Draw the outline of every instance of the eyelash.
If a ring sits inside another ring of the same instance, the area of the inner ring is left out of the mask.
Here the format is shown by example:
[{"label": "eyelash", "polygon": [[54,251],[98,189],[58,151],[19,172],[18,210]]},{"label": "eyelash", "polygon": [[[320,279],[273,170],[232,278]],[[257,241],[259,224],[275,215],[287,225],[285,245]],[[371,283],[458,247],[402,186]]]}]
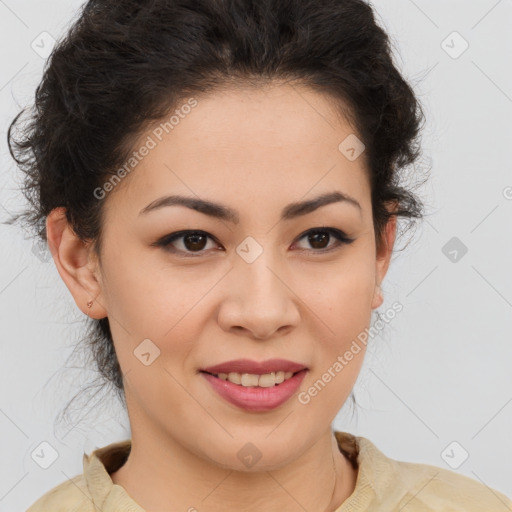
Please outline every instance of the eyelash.
[{"label": "eyelash", "polygon": [[[151,245],[161,247],[172,253],[177,254],[182,253],[181,257],[200,257],[204,250],[196,251],[184,251],[171,248],[171,244],[176,240],[182,238],[187,235],[203,235],[218,243],[211,235],[204,231],[198,230],[184,230],[165,236]],[[344,245],[350,244],[356,240],[345,235],[345,233],[338,229],[329,227],[317,227],[306,231],[298,237],[297,241],[298,241],[310,234],[327,233],[334,236],[337,241],[334,246],[324,249],[302,249],[303,251],[315,253],[326,253],[337,249]]]}]

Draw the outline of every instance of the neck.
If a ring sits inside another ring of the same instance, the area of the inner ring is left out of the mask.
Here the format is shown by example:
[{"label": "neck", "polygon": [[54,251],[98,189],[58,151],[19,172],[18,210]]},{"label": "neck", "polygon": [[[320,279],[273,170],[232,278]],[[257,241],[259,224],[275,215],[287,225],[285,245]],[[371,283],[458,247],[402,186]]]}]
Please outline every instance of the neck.
[{"label": "neck", "polygon": [[138,436],[132,430],[132,448],[126,463],[111,476],[114,483],[122,486],[135,501],[148,512],[167,510],[172,502],[172,510],[199,510],[208,508],[209,512],[225,511],[227,502],[233,508],[239,508],[248,512],[295,511],[299,509],[329,512],[336,510],[354,491],[357,473],[339,449],[330,427],[317,442],[293,461],[275,470],[263,471],[239,471],[222,468],[203,458],[197,456],[178,443],[168,438],[162,441],[156,436]]}]

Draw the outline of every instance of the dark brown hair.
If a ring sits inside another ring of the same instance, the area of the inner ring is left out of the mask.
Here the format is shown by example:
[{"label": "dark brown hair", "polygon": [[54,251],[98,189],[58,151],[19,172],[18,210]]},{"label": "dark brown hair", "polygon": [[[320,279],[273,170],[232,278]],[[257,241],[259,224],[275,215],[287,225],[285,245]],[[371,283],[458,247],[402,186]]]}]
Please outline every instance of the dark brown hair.
[{"label": "dark brown hair", "polygon": [[[365,146],[365,156],[370,177],[374,227],[377,245],[391,214],[412,222],[422,217],[423,202],[404,183],[407,169],[421,153],[418,137],[424,117],[418,99],[393,62],[389,37],[377,23],[371,5],[360,0],[90,0],[83,7],[65,37],[58,42],[45,66],[43,77],[36,91],[34,106],[19,113],[9,127],[8,140],[10,152],[25,176],[23,192],[30,206],[10,221],[23,220],[41,240],[46,241],[45,222],[47,216],[55,207],[65,207],[68,221],[81,240],[93,242],[97,255],[101,254],[102,213],[105,200],[98,200],[93,192],[127,160],[133,142],[149,122],[163,118],[176,107],[182,98],[214,91],[216,87],[255,85],[275,80],[306,85],[337,100]],[[123,379],[114,349],[108,318],[89,320],[86,341],[100,375],[118,391],[118,396],[123,400]],[[385,208],[388,201],[397,201],[400,207],[391,213]]]}]

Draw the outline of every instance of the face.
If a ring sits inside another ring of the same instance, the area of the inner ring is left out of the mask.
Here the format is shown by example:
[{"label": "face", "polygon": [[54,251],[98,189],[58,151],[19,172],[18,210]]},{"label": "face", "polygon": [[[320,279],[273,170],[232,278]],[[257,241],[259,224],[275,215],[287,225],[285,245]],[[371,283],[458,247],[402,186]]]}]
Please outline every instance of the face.
[{"label": "face", "polygon": [[[82,309],[91,296],[82,294],[85,287],[96,298],[91,315],[100,318],[108,315],[117,355],[122,369],[133,438],[138,434],[168,439],[192,453],[226,468],[244,468],[237,451],[249,441],[263,454],[259,467],[277,468],[314,444],[325,432],[350,393],[363,363],[364,348],[340,369],[335,364],[370,323],[372,310],[383,302],[379,287],[389,263],[389,252],[376,253],[369,182],[364,156],[349,161],[337,146],[355,130],[337,115],[329,98],[306,88],[281,85],[260,89],[228,90],[197,98],[197,104],[168,134],[154,125],[141,135],[136,151],[151,137],[155,144],[135,168],[106,198],[101,262],[86,265],[96,279],[69,286]],[[251,397],[229,392],[227,398],[216,389],[237,386],[201,372],[206,368],[240,358],[260,362],[281,358],[306,369],[273,389],[284,389],[277,394],[269,388],[251,388]],[[171,194],[222,205],[218,209],[163,203],[158,207],[156,201]],[[337,192],[351,199],[314,204],[314,199]],[[325,385],[308,392],[320,378]],[[310,207],[299,208],[296,203],[311,202]]]}]

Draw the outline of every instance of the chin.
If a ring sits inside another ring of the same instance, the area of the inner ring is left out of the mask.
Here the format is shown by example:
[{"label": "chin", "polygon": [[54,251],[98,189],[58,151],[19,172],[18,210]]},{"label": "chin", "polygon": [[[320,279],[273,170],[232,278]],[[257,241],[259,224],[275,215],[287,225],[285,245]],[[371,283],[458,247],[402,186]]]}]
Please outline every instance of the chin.
[{"label": "chin", "polygon": [[[195,453],[213,464],[226,470],[248,472],[274,471],[286,466],[297,457],[297,447],[295,441],[286,436],[289,442],[283,443],[282,436],[275,435],[275,439],[270,439],[268,429],[260,436],[251,436],[246,427],[242,438],[235,437],[221,443],[214,439],[212,443],[199,453]],[[215,451],[209,450],[215,445]]]}]

